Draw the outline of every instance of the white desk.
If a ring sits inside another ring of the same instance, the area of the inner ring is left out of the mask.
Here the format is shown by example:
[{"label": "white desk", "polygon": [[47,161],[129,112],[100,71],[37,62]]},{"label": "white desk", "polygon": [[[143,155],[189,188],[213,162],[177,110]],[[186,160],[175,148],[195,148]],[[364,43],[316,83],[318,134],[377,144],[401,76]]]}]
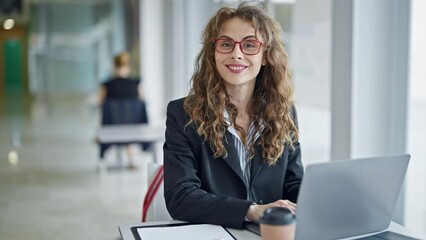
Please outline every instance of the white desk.
[{"label": "white desk", "polygon": [[155,126],[147,124],[130,124],[124,125],[104,125],[99,128],[97,132],[97,138],[100,143],[116,143],[139,142],[153,142],[152,150],[154,155],[154,161],[157,163],[162,163],[158,156],[161,156],[161,145],[164,141],[165,137],[165,126]]},{"label": "white desk", "polygon": [[[122,238],[122,240],[133,240],[135,239],[131,230],[132,227],[144,226],[155,225],[167,224],[176,223],[182,223],[179,221],[173,221],[169,222],[152,222],[146,223],[124,224],[119,226],[119,230]],[[241,240],[261,240],[261,237],[257,235],[246,230],[227,228],[227,229],[236,239]],[[408,230],[404,227],[396,223],[392,222],[390,226],[387,230],[393,232],[403,235],[415,238],[426,240],[425,236],[421,236],[413,233]],[[340,239],[343,240],[350,240],[373,235],[378,233],[368,234],[355,237]]]}]

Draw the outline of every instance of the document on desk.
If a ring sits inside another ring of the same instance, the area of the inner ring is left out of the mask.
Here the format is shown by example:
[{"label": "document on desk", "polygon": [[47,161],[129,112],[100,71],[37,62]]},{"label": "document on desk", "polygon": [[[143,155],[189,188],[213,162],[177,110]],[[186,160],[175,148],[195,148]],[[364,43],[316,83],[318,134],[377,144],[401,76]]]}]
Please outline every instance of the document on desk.
[{"label": "document on desk", "polygon": [[175,226],[171,225],[150,227],[138,228],[138,233],[141,239],[142,240],[171,240],[169,239],[178,240],[233,240],[235,239],[226,229],[221,226],[217,225],[205,224],[191,224],[187,225],[177,225]]}]

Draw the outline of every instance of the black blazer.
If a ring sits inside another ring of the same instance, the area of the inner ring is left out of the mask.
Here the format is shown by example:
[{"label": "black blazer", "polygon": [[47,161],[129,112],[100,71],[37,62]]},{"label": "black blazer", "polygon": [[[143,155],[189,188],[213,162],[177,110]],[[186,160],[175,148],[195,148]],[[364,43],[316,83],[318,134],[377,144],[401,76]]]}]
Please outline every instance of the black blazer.
[{"label": "black blazer", "polygon": [[[198,223],[207,223],[242,229],[245,217],[251,202],[247,200],[247,191],[244,183],[236,149],[232,144],[232,135],[227,131],[224,141],[228,156],[215,158],[211,149],[201,136],[197,134],[195,129],[192,125],[185,127],[189,117],[183,107],[184,98],[169,103],[167,108],[166,133],[166,140],[164,146],[164,194],[167,208],[172,218],[180,220]],[[303,169],[299,143],[297,142],[293,151],[286,145],[282,155],[275,165],[269,166],[261,157],[262,150],[261,146],[255,146],[255,155],[252,161],[250,190],[257,204],[266,204],[281,199],[287,199],[296,203],[303,174]],[[296,113],[292,114],[296,121]]]}]

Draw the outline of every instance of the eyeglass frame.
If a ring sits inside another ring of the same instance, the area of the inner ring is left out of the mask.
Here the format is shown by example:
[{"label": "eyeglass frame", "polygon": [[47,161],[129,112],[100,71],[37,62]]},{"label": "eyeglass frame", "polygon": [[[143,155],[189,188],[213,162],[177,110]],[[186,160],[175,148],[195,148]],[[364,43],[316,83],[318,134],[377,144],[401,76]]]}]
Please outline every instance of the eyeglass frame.
[{"label": "eyeglass frame", "polygon": [[[233,39],[221,37],[220,38],[216,38],[212,41],[214,44],[215,51],[216,51],[223,54],[227,54],[232,53],[235,49],[235,47],[238,43],[241,52],[246,55],[257,55],[260,51],[260,50],[264,44],[264,43],[256,39],[252,39],[239,41],[234,41]],[[252,54],[245,53],[241,44],[242,42],[246,42],[247,41],[253,41],[259,43],[261,43],[260,44],[259,48],[257,52]],[[217,51],[216,42],[219,40],[228,40],[233,42],[234,44],[232,50],[228,52],[222,52],[218,50]]]}]

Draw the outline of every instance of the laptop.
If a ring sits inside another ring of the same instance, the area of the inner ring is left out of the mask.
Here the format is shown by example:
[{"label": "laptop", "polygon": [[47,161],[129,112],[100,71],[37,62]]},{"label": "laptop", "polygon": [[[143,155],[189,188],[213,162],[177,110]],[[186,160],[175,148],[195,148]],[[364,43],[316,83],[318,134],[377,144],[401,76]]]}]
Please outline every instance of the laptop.
[{"label": "laptop", "polygon": [[[372,233],[379,233],[373,236],[360,239],[376,239],[403,240],[414,239],[390,232],[382,232],[389,227],[399,194],[409,162],[410,154],[402,155],[336,161],[307,165],[298,198],[296,234],[296,240],[330,240]],[[260,234],[258,225],[250,223],[246,225],[247,229]]]}]

